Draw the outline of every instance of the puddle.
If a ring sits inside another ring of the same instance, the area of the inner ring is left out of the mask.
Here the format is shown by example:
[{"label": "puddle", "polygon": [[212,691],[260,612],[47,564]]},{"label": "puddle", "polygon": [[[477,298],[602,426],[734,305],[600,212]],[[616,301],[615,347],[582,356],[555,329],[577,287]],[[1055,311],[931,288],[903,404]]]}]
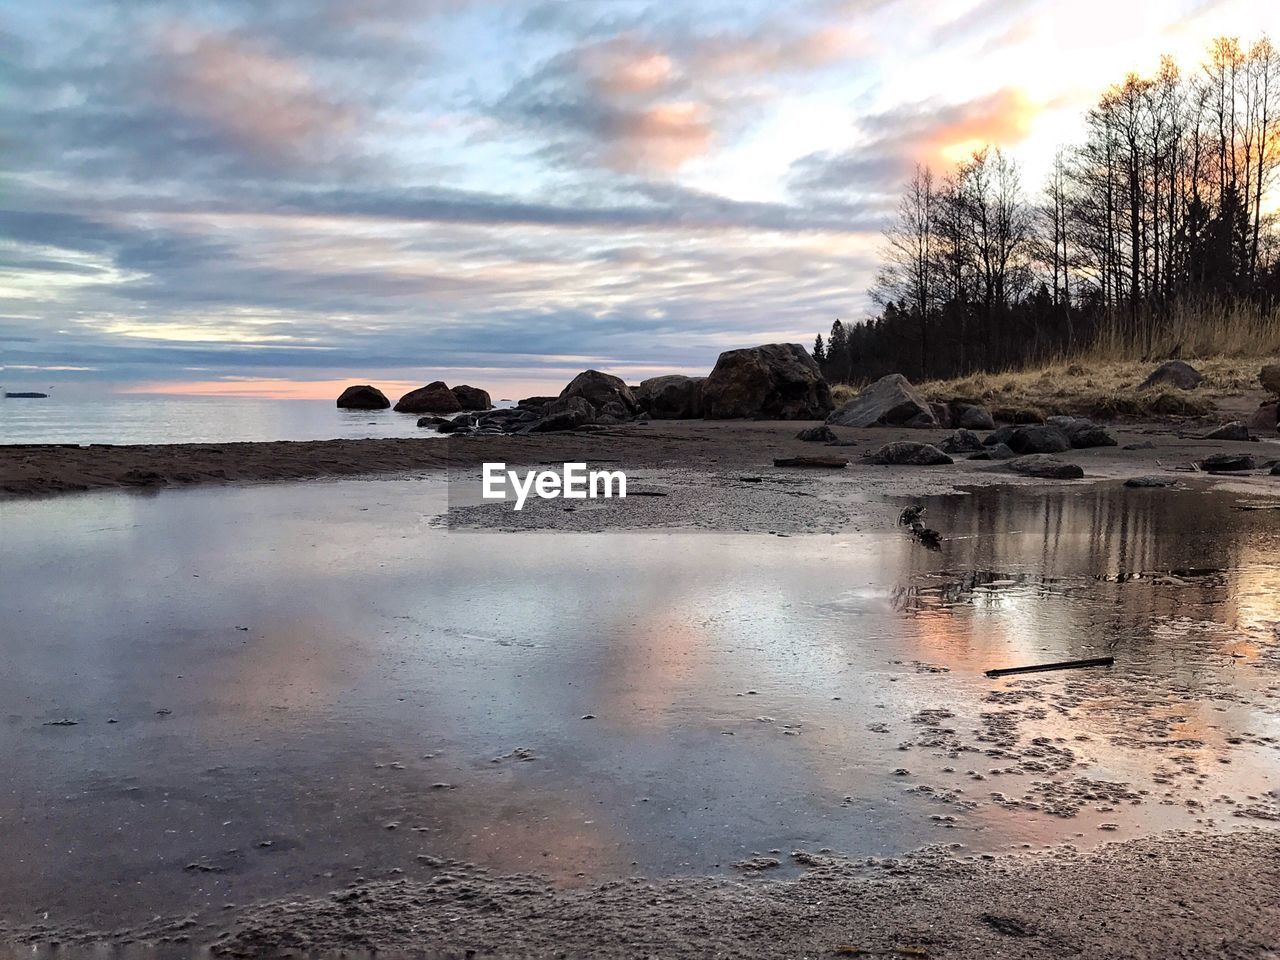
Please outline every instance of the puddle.
[{"label": "puddle", "polygon": [[[174,911],[214,912],[261,898],[419,870],[436,858],[460,858],[503,871],[537,871],[568,885],[611,876],[725,873],[741,862],[803,849],[886,857],[941,842],[978,855],[1069,842],[1082,846],[1172,827],[1258,826],[1277,816],[1280,733],[1280,513],[1239,510],[1235,497],[1188,491],[1128,491],[1116,486],[992,490],[928,499],[926,520],[947,538],[938,552],[925,551],[886,518],[861,517],[861,533],[816,536],[671,532],[505,534],[449,531],[433,521],[446,499],[440,481],[345,482],[171,491],[146,498],[116,493],[5,505],[0,588],[0,761],[8,774],[0,784],[0,897],[9,920],[99,918],[114,924]],[[1108,655],[1115,667],[987,679],[984,669]]]}]

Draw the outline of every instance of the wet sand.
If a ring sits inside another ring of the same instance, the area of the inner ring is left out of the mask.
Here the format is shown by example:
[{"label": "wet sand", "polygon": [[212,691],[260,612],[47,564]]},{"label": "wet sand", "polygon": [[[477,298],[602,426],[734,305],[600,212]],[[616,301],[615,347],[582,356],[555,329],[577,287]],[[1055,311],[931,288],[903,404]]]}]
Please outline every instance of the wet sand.
[{"label": "wet sand", "polygon": [[[589,432],[452,439],[382,439],[260,443],[186,444],[146,446],[0,446],[0,496],[34,496],[120,487],[150,489],[167,486],[235,482],[266,482],[338,477],[399,475],[473,467],[491,460],[517,465],[554,464],[575,460],[616,463],[626,468],[680,469],[755,474],[772,468],[773,458],[812,455],[839,455],[852,461],[843,475],[863,482],[899,485],[907,475],[918,492],[938,492],[964,484],[1021,482],[1000,465],[959,459],[955,466],[943,468],[886,468],[861,465],[858,458],[883,444],[899,439],[938,442],[951,431],[834,428],[844,446],[805,443],[794,439],[803,422],[655,421]],[[1248,452],[1264,461],[1280,460],[1280,441],[1237,443],[1179,438],[1178,433],[1203,431],[1204,424],[1132,423],[1113,427],[1120,446],[1066,452],[1060,458],[1081,464],[1089,478],[1112,478],[1163,473],[1175,476],[1193,460],[1218,452]],[[1123,451],[1122,446],[1150,442],[1150,448]]]},{"label": "wet sand", "polygon": [[[660,494],[571,511],[548,501],[521,515],[456,494],[486,442],[515,464],[517,440],[448,442],[452,467],[388,468],[396,480],[229,486],[9,501],[0,607],[13,638],[0,653],[9,779],[0,807],[9,865],[0,869],[0,942],[131,940],[177,948],[216,941],[233,955],[261,956],[283,947],[425,950],[429,955],[804,956],[914,948],[929,956],[1265,956],[1277,939],[1275,834],[1259,831],[1280,822],[1275,759],[1280,748],[1280,513],[1242,509],[1278,482],[1176,475],[1177,489],[1126,491],[1115,481],[1153,451],[1077,451],[1093,482],[1010,481],[980,465],[806,473],[772,469],[772,455],[830,451],[790,440],[796,424],[687,425],[659,438],[579,436],[528,447],[529,463],[638,450],[637,487]],[[984,667],[1110,653],[1118,668],[986,681]],[[945,542],[938,553],[922,550],[892,524],[903,499],[923,494]],[[1235,445],[1123,433],[1164,446],[1170,465]],[[849,431],[878,446],[887,431]]]}]

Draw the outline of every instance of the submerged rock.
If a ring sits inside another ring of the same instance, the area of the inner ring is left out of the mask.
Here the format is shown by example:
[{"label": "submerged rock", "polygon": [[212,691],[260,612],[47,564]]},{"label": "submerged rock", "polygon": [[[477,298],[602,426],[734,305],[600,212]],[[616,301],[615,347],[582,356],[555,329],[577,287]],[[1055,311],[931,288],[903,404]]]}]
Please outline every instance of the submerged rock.
[{"label": "submerged rock", "polygon": [[394,409],[398,412],[413,413],[461,413],[462,407],[457,398],[443,381],[436,381],[401,396]]},{"label": "submerged rock", "polygon": [[883,465],[903,465],[924,466],[953,464],[954,460],[941,450],[930,444],[911,441],[900,441],[884,445],[866,458],[868,463]]},{"label": "submerged rock", "polygon": [[1018,474],[1043,479],[1078,479],[1084,476],[1083,470],[1079,465],[1063,461],[1047,454],[1031,454],[1011,460],[1008,464],[1009,469]]},{"label": "submerged rock", "polygon": [[391,405],[387,397],[378,389],[372,385],[363,384],[348,386],[337,399],[336,404],[338,408],[366,410],[385,409]]},{"label": "submerged rock", "polygon": [[890,374],[880,379],[828,416],[826,421],[830,424],[852,427],[864,427],[888,425],[937,426],[937,419],[930,405],[915,389],[908,379],[900,374]]},{"label": "submerged rock", "polygon": [[1140,385],[1140,389],[1146,389],[1158,386],[1171,386],[1178,389],[1189,390],[1196,388],[1202,383],[1204,378],[1195,368],[1181,360],[1172,360],[1159,365]]},{"label": "submerged rock", "polygon": [[830,390],[815,361],[803,347],[796,344],[777,343],[723,352],[719,357],[713,370],[703,386],[704,416],[709,419],[752,419],[810,420],[826,418],[834,406]]}]

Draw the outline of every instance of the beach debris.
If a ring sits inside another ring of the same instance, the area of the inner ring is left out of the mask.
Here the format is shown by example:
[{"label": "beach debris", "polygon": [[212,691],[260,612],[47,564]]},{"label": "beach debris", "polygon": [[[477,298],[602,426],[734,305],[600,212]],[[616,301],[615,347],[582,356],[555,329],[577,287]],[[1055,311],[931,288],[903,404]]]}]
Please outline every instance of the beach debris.
[{"label": "beach debris", "polygon": [[1101,657],[1073,660],[1006,668],[998,668],[985,671],[986,676],[992,678],[1018,674],[1093,667],[1112,666],[1114,662],[1114,656]]},{"label": "beach debris", "polygon": [[921,520],[926,510],[924,506],[918,503],[907,507],[902,510],[897,521],[899,526],[909,526]]},{"label": "beach debris", "polygon": [[819,468],[829,469],[843,469],[849,464],[846,458],[823,456],[797,456],[793,457],[776,458],[772,461],[775,467]]},{"label": "beach debris", "polygon": [[43,726],[49,726],[66,727],[78,725],[79,721],[67,718],[60,719],[44,722]]}]

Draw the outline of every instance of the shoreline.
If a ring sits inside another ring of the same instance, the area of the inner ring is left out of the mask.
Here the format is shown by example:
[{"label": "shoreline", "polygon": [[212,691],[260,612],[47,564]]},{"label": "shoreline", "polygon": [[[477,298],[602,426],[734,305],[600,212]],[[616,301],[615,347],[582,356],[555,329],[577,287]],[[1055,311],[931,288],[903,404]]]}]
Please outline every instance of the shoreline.
[{"label": "shoreline", "polygon": [[[883,444],[903,440],[937,443],[951,431],[896,428],[835,428],[838,445],[799,441],[795,433],[812,423],[804,421],[727,421],[671,420],[586,431],[520,436],[215,443],[122,446],[0,445],[0,500],[110,489],[151,490],[207,484],[312,480],[341,477],[380,477],[475,467],[494,460],[525,466],[573,461],[614,462],[626,469],[780,472],[814,482],[854,478],[901,487],[903,477],[924,493],[988,483],[1046,483],[1015,476],[1001,464],[958,458],[953,467],[885,467],[860,463],[860,458]],[[1109,425],[1120,446],[1068,451],[1057,456],[1084,468],[1086,481],[1156,474],[1185,479],[1192,475],[1180,469],[1195,459],[1219,452],[1251,453],[1263,461],[1280,458],[1280,441],[1229,442],[1179,437],[1177,424],[1140,422]],[[774,468],[773,458],[817,455],[848,458],[846,469],[825,471]],[[1257,474],[1215,475],[1215,481],[1247,484],[1263,494],[1280,485]],[[1147,449],[1124,450],[1134,443],[1151,443]]]},{"label": "shoreline", "polygon": [[1082,854],[1066,844],[1037,854],[962,858],[943,846],[926,847],[904,858],[853,860],[801,849],[768,858],[790,860],[804,871],[797,878],[769,879],[769,873],[660,879],[637,877],[563,889],[536,875],[496,875],[470,864],[422,855],[409,876],[357,881],[326,895],[283,897],[248,906],[229,918],[202,922],[191,916],[159,917],[136,928],[89,931],[46,925],[0,928],[0,943],[29,956],[39,944],[80,945],[129,942],[150,951],[209,948],[214,955],[238,958],[309,955],[346,955],[532,957],[736,957],[901,956],[962,960],[1088,956],[1096,958],[1258,958],[1280,947],[1280,901],[1272,894],[1280,879],[1280,832],[1253,828],[1223,833],[1166,833],[1106,845]]}]

